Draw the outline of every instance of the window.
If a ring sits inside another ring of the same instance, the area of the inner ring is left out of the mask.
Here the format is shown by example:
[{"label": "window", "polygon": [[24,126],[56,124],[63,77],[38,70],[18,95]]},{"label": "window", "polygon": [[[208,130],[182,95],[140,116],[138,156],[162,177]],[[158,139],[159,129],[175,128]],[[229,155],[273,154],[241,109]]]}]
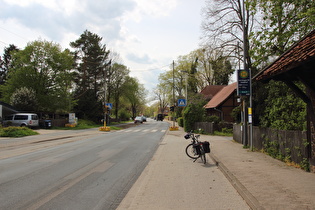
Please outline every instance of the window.
[{"label": "window", "polygon": [[28,115],[15,115],[14,120],[28,120]]},{"label": "window", "polygon": [[36,115],[31,115],[32,120],[38,120],[38,116]]}]

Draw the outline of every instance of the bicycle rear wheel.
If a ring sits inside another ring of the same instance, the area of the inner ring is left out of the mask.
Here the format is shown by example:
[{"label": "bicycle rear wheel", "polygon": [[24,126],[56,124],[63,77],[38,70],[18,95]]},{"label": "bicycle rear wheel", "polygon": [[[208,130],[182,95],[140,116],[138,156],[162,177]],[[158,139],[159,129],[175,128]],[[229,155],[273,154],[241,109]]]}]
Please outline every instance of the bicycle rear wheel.
[{"label": "bicycle rear wheel", "polygon": [[190,143],[192,144],[190,144],[187,146],[185,151],[186,151],[187,156],[193,159],[196,159],[200,157],[199,153],[198,155],[196,150],[196,148],[195,150],[194,144]]},{"label": "bicycle rear wheel", "polygon": [[202,150],[201,156],[201,160],[202,160],[205,165],[206,163],[206,153],[203,151]]}]

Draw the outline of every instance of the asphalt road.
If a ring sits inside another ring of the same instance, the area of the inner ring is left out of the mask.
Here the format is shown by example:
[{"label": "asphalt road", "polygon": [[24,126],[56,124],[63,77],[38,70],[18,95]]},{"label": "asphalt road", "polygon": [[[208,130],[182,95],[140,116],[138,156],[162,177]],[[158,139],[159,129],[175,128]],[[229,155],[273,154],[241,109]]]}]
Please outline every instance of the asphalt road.
[{"label": "asphalt road", "polygon": [[148,121],[148,122],[135,127],[119,131],[70,138],[44,142],[35,145],[24,145],[17,148],[13,147],[1,149],[0,150],[9,154],[0,159],[0,209],[4,210],[11,209],[115,209],[119,204],[152,157],[167,129],[169,123],[165,122]]}]

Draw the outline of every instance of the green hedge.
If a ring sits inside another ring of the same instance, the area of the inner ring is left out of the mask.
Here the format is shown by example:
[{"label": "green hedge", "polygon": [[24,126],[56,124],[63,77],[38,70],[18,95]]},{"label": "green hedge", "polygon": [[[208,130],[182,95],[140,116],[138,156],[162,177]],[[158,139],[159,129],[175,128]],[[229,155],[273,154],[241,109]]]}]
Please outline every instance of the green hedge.
[{"label": "green hedge", "polygon": [[29,128],[25,127],[21,127],[9,126],[10,127],[1,128],[0,131],[0,136],[3,137],[20,137],[33,135],[37,135],[38,133]]}]

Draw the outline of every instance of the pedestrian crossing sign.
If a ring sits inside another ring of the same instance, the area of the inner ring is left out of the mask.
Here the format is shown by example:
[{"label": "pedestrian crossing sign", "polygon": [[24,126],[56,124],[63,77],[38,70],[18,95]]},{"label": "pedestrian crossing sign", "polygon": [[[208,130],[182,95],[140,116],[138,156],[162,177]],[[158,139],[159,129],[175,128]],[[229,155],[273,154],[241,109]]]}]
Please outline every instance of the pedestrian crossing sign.
[{"label": "pedestrian crossing sign", "polygon": [[182,106],[182,107],[186,106],[186,99],[178,99],[178,106]]},{"label": "pedestrian crossing sign", "polygon": [[112,103],[106,103],[106,105],[104,105],[110,109],[112,109]]}]

